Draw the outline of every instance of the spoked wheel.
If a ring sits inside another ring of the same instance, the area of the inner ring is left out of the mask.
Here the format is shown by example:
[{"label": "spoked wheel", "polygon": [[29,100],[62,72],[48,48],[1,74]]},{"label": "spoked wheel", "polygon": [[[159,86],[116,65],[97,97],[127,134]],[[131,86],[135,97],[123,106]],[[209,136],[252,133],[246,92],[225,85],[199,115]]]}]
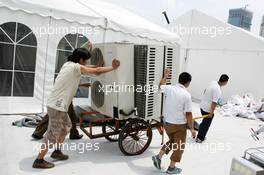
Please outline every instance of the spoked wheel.
[{"label": "spoked wheel", "polygon": [[119,145],[119,147],[122,153],[124,153],[126,155],[130,156],[142,154],[149,146],[151,142],[152,138],[152,130],[150,126],[146,121],[139,119],[132,119],[122,130],[119,135],[119,141],[118,139]]},{"label": "spoked wheel", "polygon": [[[106,124],[102,126],[102,131],[104,134],[112,132],[115,132],[116,130],[115,126],[114,125]],[[117,142],[119,137],[119,134],[115,134],[117,135],[105,136],[105,137],[108,141],[113,142]]]}]

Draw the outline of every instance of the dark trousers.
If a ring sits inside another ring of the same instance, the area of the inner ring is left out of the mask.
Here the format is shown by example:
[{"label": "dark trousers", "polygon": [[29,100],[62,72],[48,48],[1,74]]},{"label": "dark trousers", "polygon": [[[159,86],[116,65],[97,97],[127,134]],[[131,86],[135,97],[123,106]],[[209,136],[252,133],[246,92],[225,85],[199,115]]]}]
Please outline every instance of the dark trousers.
[{"label": "dark trousers", "polygon": [[[214,115],[210,118],[204,118],[201,124],[200,124],[197,138],[203,141],[204,141],[208,131],[210,127],[214,117]],[[207,115],[210,113],[203,111],[201,108],[201,114],[203,115]]]},{"label": "dark trousers", "polygon": [[[48,114],[46,114],[43,118],[41,122],[38,125],[33,134],[40,137],[43,137],[44,133],[47,131],[49,118]],[[72,127],[70,131],[70,135],[74,137],[74,136],[79,135],[79,133],[76,127],[76,116],[72,102],[69,107],[68,114],[72,123]]]}]

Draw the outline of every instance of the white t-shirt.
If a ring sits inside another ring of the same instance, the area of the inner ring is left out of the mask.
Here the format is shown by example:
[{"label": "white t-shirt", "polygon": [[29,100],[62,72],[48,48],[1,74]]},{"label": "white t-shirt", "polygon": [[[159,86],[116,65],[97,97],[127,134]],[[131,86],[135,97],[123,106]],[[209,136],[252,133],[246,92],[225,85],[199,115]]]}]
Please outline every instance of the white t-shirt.
[{"label": "white t-shirt", "polygon": [[204,90],[204,92],[200,106],[202,110],[206,112],[210,112],[211,110],[211,106],[213,102],[218,103],[218,102],[220,99],[222,94],[220,85],[219,85],[217,81],[214,81],[210,83],[208,87]]},{"label": "white t-shirt", "polygon": [[164,93],[164,104],[163,115],[165,119],[166,122],[173,124],[185,124],[187,123],[186,112],[192,112],[192,101],[190,93],[189,93],[183,85],[179,84],[178,84],[174,86],[170,85],[162,85],[161,88],[161,92]]},{"label": "white t-shirt", "polygon": [[73,99],[78,87],[81,75],[81,73],[80,64],[72,62],[69,61],[64,64],[61,69],[56,79],[53,87],[47,101],[47,106],[54,109],[65,112],[67,112],[70,104],[72,100]]}]

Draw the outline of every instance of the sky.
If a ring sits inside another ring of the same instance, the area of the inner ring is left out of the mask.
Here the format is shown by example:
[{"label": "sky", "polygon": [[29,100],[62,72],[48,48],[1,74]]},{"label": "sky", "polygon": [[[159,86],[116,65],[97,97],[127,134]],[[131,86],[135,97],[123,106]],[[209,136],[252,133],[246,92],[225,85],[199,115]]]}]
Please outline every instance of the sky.
[{"label": "sky", "polygon": [[259,35],[261,21],[264,14],[264,0],[100,0],[103,1],[114,3],[135,13],[157,24],[161,25],[165,25],[167,23],[164,17],[161,12],[166,11],[169,17],[170,21],[182,15],[190,10],[195,9],[199,10],[222,21],[227,22],[229,9],[234,8],[238,8],[243,7],[248,4],[248,9],[254,13],[253,16],[251,31],[256,34]]}]

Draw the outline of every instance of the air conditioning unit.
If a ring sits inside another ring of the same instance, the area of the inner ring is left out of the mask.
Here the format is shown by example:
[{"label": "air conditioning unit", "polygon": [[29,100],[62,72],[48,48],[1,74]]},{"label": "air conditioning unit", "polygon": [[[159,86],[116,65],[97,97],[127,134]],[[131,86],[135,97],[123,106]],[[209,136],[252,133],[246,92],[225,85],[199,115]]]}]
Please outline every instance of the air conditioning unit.
[{"label": "air conditioning unit", "polygon": [[175,85],[177,82],[177,78],[178,80],[180,65],[179,67],[180,51],[180,47],[177,45],[173,46],[164,46],[164,69],[167,68],[170,70],[170,75],[167,80],[167,85]]},{"label": "air conditioning unit", "polygon": [[[122,120],[123,119],[137,117],[145,119],[159,119],[161,114],[161,108],[162,104],[161,95],[157,90],[158,86],[163,74],[164,64],[164,51],[166,51],[165,46],[143,45],[137,45],[126,43],[109,43],[105,44],[98,44],[94,46],[99,53],[94,55],[102,55],[104,58],[105,66],[110,66],[113,58],[117,58],[121,63],[120,67],[116,70],[112,72],[93,77],[93,84],[91,88],[91,105],[92,109],[108,116],[111,116]],[[166,64],[173,64],[170,60],[170,49],[168,48],[167,54],[168,60]],[[99,59],[95,57],[91,57],[91,63],[95,64]]]},{"label": "air conditioning unit", "polygon": [[247,160],[243,158],[233,158],[230,173],[230,175],[264,175],[264,169],[258,165],[256,164],[252,161]]}]

